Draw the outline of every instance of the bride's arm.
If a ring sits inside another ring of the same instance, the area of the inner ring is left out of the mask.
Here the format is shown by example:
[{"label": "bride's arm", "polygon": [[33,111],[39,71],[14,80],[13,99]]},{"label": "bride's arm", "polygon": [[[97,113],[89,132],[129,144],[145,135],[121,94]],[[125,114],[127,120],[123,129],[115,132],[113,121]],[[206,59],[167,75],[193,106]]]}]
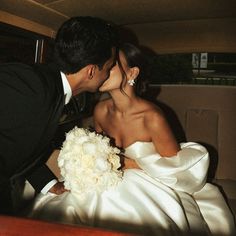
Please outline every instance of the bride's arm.
[{"label": "bride's arm", "polygon": [[94,119],[94,127],[96,131],[96,132],[100,133],[104,132],[103,131],[99,123]]},{"label": "bride's arm", "polygon": [[148,113],[145,117],[145,126],[148,132],[155,147],[157,152],[162,156],[167,157],[171,157],[177,154],[177,153],[180,149],[180,147],[175,138],[168,123],[166,119],[161,111],[157,110],[158,111],[153,111]]},{"label": "bride's arm", "polygon": [[101,102],[99,102],[96,106],[94,110],[93,117],[94,129],[95,127],[96,132],[101,133],[103,132],[103,130],[99,122],[99,120],[102,118],[103,114],[103,107],[101,106]]}]

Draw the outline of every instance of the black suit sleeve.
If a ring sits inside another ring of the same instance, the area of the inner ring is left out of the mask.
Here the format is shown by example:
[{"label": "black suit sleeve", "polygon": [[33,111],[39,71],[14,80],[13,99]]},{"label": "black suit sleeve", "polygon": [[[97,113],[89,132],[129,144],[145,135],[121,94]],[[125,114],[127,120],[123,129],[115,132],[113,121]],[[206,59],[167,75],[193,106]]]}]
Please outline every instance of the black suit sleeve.
[{"label": "black suit sleeve", "polygon": [[26,179],[29,181],[36,191],[36,192],[40,192],[46,185],[48,183],[52,180],[57,178],[55,176],[47,166],[46,164],[43,164],[38,167],[39,168],[34,169],[33,173],[29,174],[31,175],[26,176]]}]

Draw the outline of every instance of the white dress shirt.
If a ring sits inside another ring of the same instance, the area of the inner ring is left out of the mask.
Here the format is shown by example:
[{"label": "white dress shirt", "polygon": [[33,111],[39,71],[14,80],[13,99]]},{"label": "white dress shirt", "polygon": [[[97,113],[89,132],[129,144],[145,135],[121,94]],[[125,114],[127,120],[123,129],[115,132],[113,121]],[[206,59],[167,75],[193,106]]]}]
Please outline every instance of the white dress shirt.
[{"label": "white dress shirt", "polygon": [[[68,81],[64,73],[62,72],[60,72],[62,80],[63,87],[65,98],[65,105],[68,104],[72,96],[72,90]],[[46,186],[45,184],[45,186],[41,191],[41,193],[46,194],[51,188],[52,187],[58,182],[56,179],[51,180]]]}]

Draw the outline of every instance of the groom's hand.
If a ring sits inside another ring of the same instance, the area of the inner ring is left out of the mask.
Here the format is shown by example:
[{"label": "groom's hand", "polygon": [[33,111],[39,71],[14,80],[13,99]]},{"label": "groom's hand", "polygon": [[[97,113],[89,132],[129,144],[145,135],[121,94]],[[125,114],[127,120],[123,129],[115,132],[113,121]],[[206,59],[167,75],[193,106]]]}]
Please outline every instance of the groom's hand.
[{"label": "groom's hand", "polygon": [[69,191],[65,189],[64,186],[63,182],[57,182],[49,191],[49,192],[59,195],[67,191]]}]

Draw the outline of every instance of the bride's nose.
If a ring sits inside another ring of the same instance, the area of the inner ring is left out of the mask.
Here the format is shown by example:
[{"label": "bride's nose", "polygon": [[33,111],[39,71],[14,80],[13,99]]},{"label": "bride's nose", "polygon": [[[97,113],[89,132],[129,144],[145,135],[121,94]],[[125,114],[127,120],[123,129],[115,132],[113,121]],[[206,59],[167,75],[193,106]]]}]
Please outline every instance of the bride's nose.
[{"label": "bride's nose", "polygon": [[110,71],[110,75],[113,74],[115,73],[113,72],[115,72],[118,65],[116,64],[115,64]]}]

